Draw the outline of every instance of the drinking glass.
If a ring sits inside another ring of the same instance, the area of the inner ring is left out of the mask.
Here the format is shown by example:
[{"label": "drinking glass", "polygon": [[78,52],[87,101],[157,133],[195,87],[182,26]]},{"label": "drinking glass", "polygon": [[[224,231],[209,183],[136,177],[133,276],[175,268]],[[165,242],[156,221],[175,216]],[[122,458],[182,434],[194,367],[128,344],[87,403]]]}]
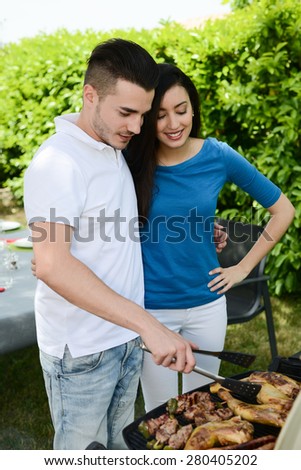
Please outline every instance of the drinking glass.
[{"label": "drinking glass", "polygon": [[13,285],[14,272],[18,267],[18,256],[14,253],[10,251],[8,245],[5,240],[0,240],[0,293],[5,291]]}]

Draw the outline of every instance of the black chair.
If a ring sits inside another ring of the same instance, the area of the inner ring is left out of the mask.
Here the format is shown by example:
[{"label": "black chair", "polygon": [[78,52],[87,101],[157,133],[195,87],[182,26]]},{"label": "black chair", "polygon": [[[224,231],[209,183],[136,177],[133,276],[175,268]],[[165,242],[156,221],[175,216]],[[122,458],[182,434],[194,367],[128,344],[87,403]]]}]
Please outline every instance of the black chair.
[{"label": "black chair", "polygon": [[[251,272],[245,280],[231,288],[226,294],[227,302],[228,324],[236,324],[250,321],[253,318],[264,311],[265,313],[271,353],[272,359],[277,356],[277,347],[273,317],[268,287],[269,276],[264,274],[264,270],[266,262],[265,257]],[[218,219],[217,222],[224,226],[228,234],[228,239],[226,248],[219,255],[219,260],[222,267],[227,267],[238,263],[253,246],[262,232],[264,228],[257,225],[244,223],[232,220]]]}]

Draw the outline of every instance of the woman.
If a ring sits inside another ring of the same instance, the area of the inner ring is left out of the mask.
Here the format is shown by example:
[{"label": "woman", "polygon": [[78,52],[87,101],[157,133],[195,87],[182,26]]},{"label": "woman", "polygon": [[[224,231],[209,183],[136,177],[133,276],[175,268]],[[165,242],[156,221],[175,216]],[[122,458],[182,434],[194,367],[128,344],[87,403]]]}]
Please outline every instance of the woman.
[{"label": "woman", "polygon": [[[145,281],[145,308],[169,328],[180,333],[202,349],[219,350],[223,348],[227,323],[225,292],[238,282],[242,281],[266,254],[271,250],[287,229],[294,216],[294,208],[280,189],[263,175],[243,157],[225,143],[220,142],[213,138],[198,138],[200,126],[200,109],[198,93],[191,80],[173,64],[159,64],[160,77],[151,112],[147,115],[140,135],[136,136],[129,145],[127,158],[135,183],[142,226],[141,235]],[[263,234],[242,261],[235,266],[223,269],[219,265],[213,239],[213,225],[219,192],[227,182],[234,183],[247,192],[271,213],[271,217]],[[145,352],[141,383],[147,412],[178,393],[178,374],[156,365]],[[208,383],[207,379],[193,373],[182,377],[182,393]],[[220,361],[213,357],[197,355],[197,365],[218,374]]]}]

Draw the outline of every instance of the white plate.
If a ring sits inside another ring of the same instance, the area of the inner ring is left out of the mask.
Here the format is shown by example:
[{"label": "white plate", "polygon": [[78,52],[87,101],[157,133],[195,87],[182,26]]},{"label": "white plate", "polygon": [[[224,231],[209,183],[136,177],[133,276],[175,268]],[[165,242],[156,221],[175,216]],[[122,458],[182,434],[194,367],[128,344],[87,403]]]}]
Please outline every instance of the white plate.
[{"label": "white plate", "polygon": [[25,237],[26,238],[21,238],[11,243],[11,245],[16,246],[14,247],[25,248],[31,248],[33,247],[33,243],[30,241]]},{"label": "white plate", "polygon": [[0,220],[0,232],[3,231],[9,231],[17,229],[22,225],[18,222],[16,222],[10,221]]}]

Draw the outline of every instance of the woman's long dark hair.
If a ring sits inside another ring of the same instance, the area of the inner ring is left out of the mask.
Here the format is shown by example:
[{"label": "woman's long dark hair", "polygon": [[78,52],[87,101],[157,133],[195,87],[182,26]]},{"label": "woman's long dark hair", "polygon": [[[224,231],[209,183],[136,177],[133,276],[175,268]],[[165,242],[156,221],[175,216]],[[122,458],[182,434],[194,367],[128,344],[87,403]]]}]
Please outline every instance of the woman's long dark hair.
[{"label": "woman's long dark hair", "polygon": [[154,175],[156,167],[156,155],[159,143],[156,136],[157,123],[157,119],[162,99],[166,92],[174,86],[178,85],[184,87],[189,96],[194,114],[190,136],[197,137],[200,129],[200,102],[197,90],[190,78],[174,65],[164,63],[158,64],[159,70],[159,82],[156,89],[151,111],[145,117],[143,125],[140,134],[132,138],[126,150],[125,155],[127,161],[134,180],[138,202],[138,208],[140,219],[142,223],[147,218],[152,198],[154,182]]}]

